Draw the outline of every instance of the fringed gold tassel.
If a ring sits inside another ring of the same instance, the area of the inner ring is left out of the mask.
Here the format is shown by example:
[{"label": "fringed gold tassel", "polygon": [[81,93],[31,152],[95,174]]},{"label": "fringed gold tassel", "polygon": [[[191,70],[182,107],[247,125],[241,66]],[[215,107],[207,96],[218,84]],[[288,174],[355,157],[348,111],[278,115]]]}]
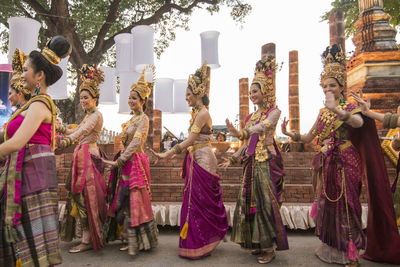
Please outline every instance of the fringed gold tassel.
[{"label": "fringed gold tassel", "polygon": [[73,207],[70,212],[70,216],[75,217],[75,218],[78,217],[78,209],[76,203],[75,204],[74,202]]},{"label": "fringed gold tassel", "polygon": [[20,257],[16,262],[16,263],[15,267],[22,267],[22,263]]},{"label": "fringed gold tassel", "polygon": [[188,222],[186,221],[180,233],[180,237],[183,239],[186,239],[187,238],[188,226]]}]

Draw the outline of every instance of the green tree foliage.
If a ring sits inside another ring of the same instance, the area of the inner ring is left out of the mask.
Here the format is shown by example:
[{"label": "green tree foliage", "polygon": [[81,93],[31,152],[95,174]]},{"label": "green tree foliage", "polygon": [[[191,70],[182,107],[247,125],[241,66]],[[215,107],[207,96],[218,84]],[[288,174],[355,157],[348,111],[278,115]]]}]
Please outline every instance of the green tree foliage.
[{"label": "green tree foliage", "polygon": [[[69,59],[72,69],[76,71],[85,63],[93,64],[104,63],[111,66],[115,64],[114,37],[121,33],[129,33],[134,26],[141,25],[151,25],[155,30],[155,53],[159,56],[168,46],[170,42],[175,40],[176,30],[181,29],[189,30],[188,22],[194,10],[204,8],[212,14],[217,13],[223,5],[231,9],[231,18],[240,24],[251,11],[251,6],[242,0],[0,0],[0,23],[8,28],[7,18],[14,16],[23,16],[37,20],[42,24],[39,40],[39,47],[43,46],[48,38],[55,35],[65,35],[72,45],[72,53]],[[8,38],[8,29],[1,32],[1,45],[3,52],[7,52]],[[79,94],[77,89],[74,99],[75,107],[78,103]],[[75,119],[75,115],[71,113],[68,117]]]},{"label": "green tree foliage", "polygon": [[[346,38],[355,33],[355,28],[354,24],[358,19],[359,13],[358,4],[358,0],[334,0],[331,5],[332,5],[331,10],[327,11],[322,17],[323,20],[328,20],[330,15],[338,10],[342,10],[344,12],[345,20],[345,24]],[[384,0],[384,9],[392,18],[390,22],[392,25],[398,28],[400,25],[400,0]]]}]

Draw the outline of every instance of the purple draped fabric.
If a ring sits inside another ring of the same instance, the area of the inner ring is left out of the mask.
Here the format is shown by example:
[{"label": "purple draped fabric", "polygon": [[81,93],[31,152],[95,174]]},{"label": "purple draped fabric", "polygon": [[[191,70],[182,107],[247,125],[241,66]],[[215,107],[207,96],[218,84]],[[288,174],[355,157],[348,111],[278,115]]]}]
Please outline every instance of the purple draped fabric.
[{"label": "purple draped fabric", "polygon": [[[181,210],[181,218],[180,225],[181,229],[185,225],[187,216],[189,211],[187,239],[180,238],[179,243],[179,256],[189,258],[198,258],[210,254],[224,237],[228,228],[228,222],[224,205],[223,205],[221,188],[219,184],[219,177],[212,174],[205,170],[194,161],[192,171],[192,179],[190,179],[190,168],[192,159],[189,153],[186,156],[184,170],[186,174],[185,181],[185,186],[184,197]],[[190,187],[190,180],[193,182]],[[191,195],[189,204],[189,195]]]}]

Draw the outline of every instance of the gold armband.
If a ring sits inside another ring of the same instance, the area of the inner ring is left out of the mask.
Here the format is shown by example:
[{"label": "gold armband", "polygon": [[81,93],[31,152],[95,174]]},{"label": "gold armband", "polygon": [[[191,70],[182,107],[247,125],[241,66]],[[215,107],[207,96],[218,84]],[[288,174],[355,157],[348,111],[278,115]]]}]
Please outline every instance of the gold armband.
[{"label": "gold armband", "polygon": [[392,115],[391,113],[387,113],[384,115],[383,124],[383,128],[387,129],[390,128],[391,119]]},{"label": "gold armband", "polygon": [[60,146],[61,148],[65,148],[70,146],[72,142],[70,137],[66,137],[61,141]]},{"label": "gold armband", "polygon": [[244,129],[240,131],[239,134],[239,140],[245,140],[249,138],[249,133],[247,129]]},{"label": "gold armband", "polygon": [[182,146],[181,148],[180,144],[176,144],[173,148],[174,152],[174,154],[178,154],[182,153]]},{"label": "gold armband", "polygon": [[297,142],[301,140],[301,134],[296,132],[295,134],[294,132],[294,137],[291,139],[296,142]]},{"label": "gold armband", "polygon": [[197,125],[193,124],[191,127],[190,131],[193,133],[196,133],[197,134],[201,132],[201,127],[200,129]]},{"label": "gold armband", "polygon": [[397,124],[399,116],[398,114],[392,114],[390,119],[390,123],[389,126],[392,130],[393,129],[397,128]]},{"label": "gold armband", "polygon": [[134,138],[138,138],[141,139],[142,137],[142,133],[138,132],[135,132],[134,137]]}]

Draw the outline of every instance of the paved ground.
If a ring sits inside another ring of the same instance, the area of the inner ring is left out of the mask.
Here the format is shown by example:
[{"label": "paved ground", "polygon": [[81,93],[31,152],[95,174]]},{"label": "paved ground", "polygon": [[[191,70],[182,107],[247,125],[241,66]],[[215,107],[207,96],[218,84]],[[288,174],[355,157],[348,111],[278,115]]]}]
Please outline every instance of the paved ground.
[{"label": "paved ground", "polygon": [[[58,265],[64,267],[90,266],[101,267],[108,267],[117,266],[119,267],[132,266],[235,266],[245,265],[250,266],[261,266],[256,261],[256,256],[250,255],[250,253],[240,248],[240,246],[230,241],[221,243],[213,253],[212,255],[199,260],[190,260],[177,257],[178,239],[179,230],[176,228],[160,228],[159,243],[158,247],[149,252],[142,252],[138,255],[133,257],[129,256],[126,252],[119,252],[120,242],[114,242],[109,244],[101,251],[97,252],[91,251],[75,254],[68,253],[68,249],[72,246],[79,244],[79,240],[69,243],[62,242],[61,246],[63,254],[63,264]],[[321,242],[314,236],[313,231],[288,231],[290,250],[277,253],[276,259],[267,266],[273,267],[278,266],[315,267],[326,266],[335,267],[342,265],[326,264],[320,261],[314,254],[314,250]],[[361,266],[366,267],[395,266],[395,265],[373,263],[365,260],[361,260]]]}]

